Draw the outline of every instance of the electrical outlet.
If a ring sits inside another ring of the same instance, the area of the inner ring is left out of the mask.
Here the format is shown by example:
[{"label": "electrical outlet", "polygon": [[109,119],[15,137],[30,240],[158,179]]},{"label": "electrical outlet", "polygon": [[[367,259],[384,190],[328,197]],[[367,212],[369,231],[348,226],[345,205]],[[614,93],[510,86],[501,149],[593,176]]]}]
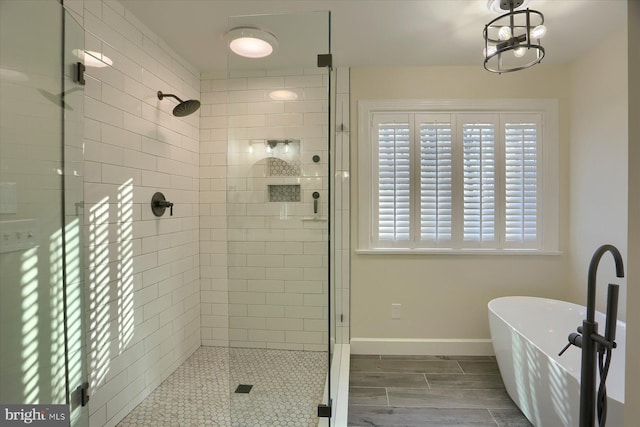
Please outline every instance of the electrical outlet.
[{"label": "electrical outlet", "polygon": [[401,304],[397,303],[395,303],[391,305],[391,318],[394,319],[400,319],[401,315]]}]

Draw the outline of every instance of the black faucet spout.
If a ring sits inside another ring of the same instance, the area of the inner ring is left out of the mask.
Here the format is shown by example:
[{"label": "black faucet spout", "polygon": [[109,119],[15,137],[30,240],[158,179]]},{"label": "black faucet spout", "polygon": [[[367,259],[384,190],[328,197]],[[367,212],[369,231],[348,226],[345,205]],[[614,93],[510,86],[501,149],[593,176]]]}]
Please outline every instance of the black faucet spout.
[{"label": "black faucet spout", "polygon": [[602,257],[606,252],[610,252],[614,259],[616,271],[616,276],[620,278],[624,277],[624,270],[622,256],[615,246],[606,244],[608,245],[603,245],[596,250],[590,262],[588,273],[587,313],[587,321],[594,322],[595,318],[596,285],[597,272],[598,266]]}]

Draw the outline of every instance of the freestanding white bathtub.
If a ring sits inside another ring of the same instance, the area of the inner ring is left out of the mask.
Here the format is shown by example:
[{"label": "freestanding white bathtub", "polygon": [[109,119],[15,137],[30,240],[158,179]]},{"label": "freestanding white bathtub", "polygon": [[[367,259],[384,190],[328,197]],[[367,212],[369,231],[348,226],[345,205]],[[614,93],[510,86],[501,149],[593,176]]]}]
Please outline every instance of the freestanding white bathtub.
[{"label": "freestanding white bathtub", "polygon": [[[561,356],[557,355],[567,343],[567,336],[581,325],[586,316],[585,307],[562,301],[531,297],[504,297],[492,300],[489,304],[489,318],[492,341],[500,371],[509,395],[529,420],[537,427],[574,427],[579,425],[579,392],[581,361],[581,350],[573,345]],[[608,409],[606,426],[611,427],[623,427],[625,347],[626,324],[618,320],[616,335],[617,348],[613,350],[611,365],[607,380]],[[602,313],[596,312],[599,333],[604,333],[605,319]]]}]

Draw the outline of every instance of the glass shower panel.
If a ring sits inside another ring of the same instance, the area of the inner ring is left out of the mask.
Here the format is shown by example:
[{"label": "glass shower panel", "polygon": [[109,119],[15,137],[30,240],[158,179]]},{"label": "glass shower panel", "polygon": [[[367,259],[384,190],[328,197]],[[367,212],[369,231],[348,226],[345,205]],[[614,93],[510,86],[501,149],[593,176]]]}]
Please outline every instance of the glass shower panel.
[{"label": "glass shower panel", "polygon": [[330,77],[327,67],[318,68],[318,54],[330,54],[329,37],[330,18],[328,11],[297,14],[233,17],[229,19],[229,30],[240,27],[267,31],[278,40],[273,54],[265,58],[244,58],[230,52],[228,57],[227,104],[227,206],[229,349],[229,365],[231,419],[234,426],[276,426],[280,425],[317,426],[318,404],[328,404],[329,324],[329,93]]},{"label": "glass shower panel", "polygon": [[332,401],[333,415],[330,425],[342,425],[346,419],[346,395],[348,395],[348,376],[344,365],[348,363],[349,355],[346,348],[349,343],[348,324],[349,320],[348,305],[349,270],[349,161],[348,78],[348,68],[334,68],[331,72],[330,174],[332,178],[330,182],[331,207],[330,212],[330,308],[331,327],[330,331],[331,353],[330,378],[330,397]]},{"label": "glass shower panel", "polygon": [[0,309],[2,320],[0,324],[0,403],[65,403],[66,398],[64,361],[63,288],[63,264],[59,249],[62,244],[62,125],[63,111],[60,106],[61,84],[62,9],[57,2],[2,0],[0,4],[0,64],[2,73],[0,107],[0,235],[7,238],[0,239]]},{"label": "glass shower panel", "polygon": [[[84,35],[82,28],[68,17],[58,1],[0,0],[0,151],[0,327],[0,401],[4,404],[71,404],[72,426],[88,425],[87,411],[77,410],[74,389],[86,379],[82,349],[83,331],[80,280],[82,274],[80,244],[81,227],[77,208],[71,210],[67,207],[82,199],[82,151],[83,89],[71,82],[75,60],[70,59],[68,46],[82,50]],[[74,170],[79,174],[74,178],[69,176]],[[73,187],[67,194],[65,186]]]},{"label": "glass shower panel", "polygon": [[[341,181],[338,175],[339,159],[337,155],[336,120],[336,82],[337,73],[335,68],[330,71],[330,107],[330,113],[331,117],[329,129],[330,158],[329,165],[329,174],[332,178],[329,183],[329,193],[331,197],[329,214],[331,238],[329,244],[329,271],[330,275],[329,306],[329,344],[330,372],[328,384],[329,395],[332,402],[337,404],[338,386],[338,380],[340,373],[340,363],[342,346],[337,344],[341,344],[342,340],[341,335],[342,329],[337,326],[341,324],[341,295],[337,287],[340,281],[341,262],[340,253],[340,242],[342,230],[340,212],[339,208],[341,204],[339,185]],[[333,421],[330,425],[334,425]]]}]

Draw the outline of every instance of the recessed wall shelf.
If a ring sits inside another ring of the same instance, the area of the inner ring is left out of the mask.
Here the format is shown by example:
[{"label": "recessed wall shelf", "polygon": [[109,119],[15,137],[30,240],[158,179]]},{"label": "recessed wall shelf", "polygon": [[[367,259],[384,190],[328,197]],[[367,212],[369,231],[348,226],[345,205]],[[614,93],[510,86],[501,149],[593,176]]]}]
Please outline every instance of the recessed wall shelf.
[{"label": "recessed wall shelf", "polygon": [[300,184],[288,185],[268,185],[268,190],[269,202],[300,202],[301,200]]},{"label": "recessed wall shelf", "polygon": [[301,220],[307,222],[325,222],[329,219],[327,217],[319,216],[311,216],[307,217],[302,217]]}]

